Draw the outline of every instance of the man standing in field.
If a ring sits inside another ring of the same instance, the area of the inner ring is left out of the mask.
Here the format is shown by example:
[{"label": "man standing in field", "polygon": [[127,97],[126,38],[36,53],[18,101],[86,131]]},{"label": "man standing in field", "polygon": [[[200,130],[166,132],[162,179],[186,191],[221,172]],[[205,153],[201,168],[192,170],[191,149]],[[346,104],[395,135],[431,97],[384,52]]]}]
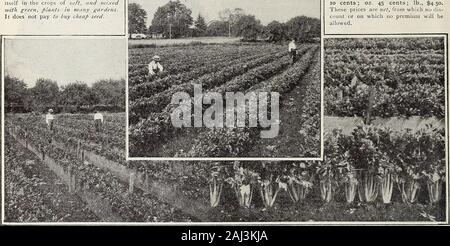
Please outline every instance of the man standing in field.
[{"label": "man standing in field", "polygon": [[292,64],[296,62],[296,56],[297,50],[295,42],[295,39],[291,39],[293,40],[289,43],[289,45],[288,49],[292,60]]},{"label": "man standing in field", "polygon": [[53,123],[54,117],[53,113],[52,115],[53,111],[52,109],[49,109],[47,114],[46,115],[46,121],[48,129],[52,131],[53,129]]},{"label": "man standing in field", "polygon": [[152,61],[148,64],[149,72],[149,77],[159,76],[159,74],[163,72],[164,68],[163,67],[160,63],[160,57],[157,55],[155,55],[152,59]]},{"label": "man standing in field", "polygon": [[94,115],[94,122],[96,131],[99,132],[101,130],[103,122],[103,117],[102,113],[101,113],[97,110]]}]

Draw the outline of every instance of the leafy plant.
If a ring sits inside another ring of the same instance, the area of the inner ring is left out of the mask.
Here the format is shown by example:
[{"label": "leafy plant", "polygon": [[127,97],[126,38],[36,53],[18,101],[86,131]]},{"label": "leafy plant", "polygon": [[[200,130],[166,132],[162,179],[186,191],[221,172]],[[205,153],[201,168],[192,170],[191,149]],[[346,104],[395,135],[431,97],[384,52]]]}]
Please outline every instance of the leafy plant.
[{"label": "leafy plant", "polygon": [[311,191],[313,184],[313,177],[311,173],[312,166],[310,162],[301,162],[299,163],[293,163],[289,169],[288,167],[287,173],[282,176],[281,180],[287,184],[286,190],[287,190],[289,196],[294,203],[297,203],[305,200],[307,195]]},{"label": "leafy plant", "polygon": [[220,165],[221,164],[215,164],[211,169],[211,177],[209,181],[210,197],[210,206],[213,207],[217,207],[220,201],[220,198],[222,193],[223,183],[225,175],[224,170],[225,167]]},{"label": "leafy plant", "polygon": [[233,166],[233,175],[225,180],[226,182],[230,184],[232,189],[233,189],[238,200],[240,206],[246,208],[250,208],[253,195],[254,187],[260,177],[257,173],[248,168],[243,168],[239,162],[235,162]]}]

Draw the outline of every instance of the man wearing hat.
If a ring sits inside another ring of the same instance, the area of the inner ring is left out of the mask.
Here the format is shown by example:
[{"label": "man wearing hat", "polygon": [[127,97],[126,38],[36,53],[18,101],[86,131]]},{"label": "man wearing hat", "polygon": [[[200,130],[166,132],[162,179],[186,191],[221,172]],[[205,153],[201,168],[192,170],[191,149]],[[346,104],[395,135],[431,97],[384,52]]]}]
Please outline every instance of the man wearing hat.
[{"label": "man wearing hat", "polygon": [[153,56],[152,60],[149,64],[149,75],[150,77],[157,76],[162,72],[163,72],[164,68],[163,67],[160,63],[160,57],[158,55],[154,55],[156,56]]},{"label": "man wearing hat", "polygon": [[46,115],[46,122],[49,130],[53,130],[53,124],[54,117],[53,113],[52,115],[53,111],[52,109],[49,109],[47,114]]}]

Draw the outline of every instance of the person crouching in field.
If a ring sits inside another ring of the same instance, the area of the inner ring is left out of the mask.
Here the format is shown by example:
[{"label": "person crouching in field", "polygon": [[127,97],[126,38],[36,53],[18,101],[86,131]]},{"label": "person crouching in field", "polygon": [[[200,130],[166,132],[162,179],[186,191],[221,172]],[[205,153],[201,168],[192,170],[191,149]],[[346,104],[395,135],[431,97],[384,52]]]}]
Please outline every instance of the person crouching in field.
[{"label": "person crouching in field", "polygon": [[292,60],[292,64],[296,62],[297,48],[295,42],[295,41],[293,38],[292,40],[289,44],[288,49]]},{"label": "person crouching in field", "polygon": [[96,111],[94,115],[94,120],[95,128],[96,132],[100,132],[102,128],[103,120],[103,115],[98,111]]},{"label": "person crouching in field", "polygon": [[158,55],[154,55],[156,56],[153,56],[152,61],[148,64],[149,74],[149,79],[156,76],[156,77],[160,75],[164,70],[163,66],[160,63],[160,58]]},{"label": "person crouching in field", "polygon": [[47,127],[51,132],[53,129],[53,122],[54,118],[53,111],[52,109],[49,109],[47,114],[46,115],[45,119],[46,118]]}]

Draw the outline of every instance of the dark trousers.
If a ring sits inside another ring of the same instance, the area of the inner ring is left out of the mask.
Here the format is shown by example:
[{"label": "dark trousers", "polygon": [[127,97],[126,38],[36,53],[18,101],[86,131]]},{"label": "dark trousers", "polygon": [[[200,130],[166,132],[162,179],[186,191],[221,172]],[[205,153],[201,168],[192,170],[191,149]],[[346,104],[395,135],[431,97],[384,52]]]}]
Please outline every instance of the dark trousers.
[{"label": "dark trousers", "polygon": [[93,122],[95,122],[95,128],[97,132],[101,131],[102,125],[102,121],[99,119],[97,119]]},{"label": "dark trousers", "polygon": [[297,57],[297,51],[296,50],[292,50],[291,49],[290,54],[292,61],[292,63],[295,63],[297,59],[296,55]]}]

